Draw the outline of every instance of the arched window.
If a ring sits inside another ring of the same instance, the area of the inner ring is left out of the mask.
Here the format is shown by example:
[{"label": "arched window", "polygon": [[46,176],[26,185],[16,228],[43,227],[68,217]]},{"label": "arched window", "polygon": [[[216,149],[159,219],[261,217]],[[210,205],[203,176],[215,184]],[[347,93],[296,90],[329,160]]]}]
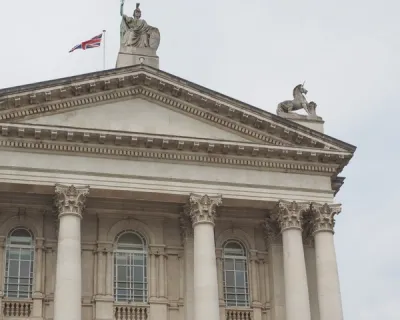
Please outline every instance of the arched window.
[{"label": "arched window", "polygon": [[13,229],[8,236],[6,244],[6,255],[5,278],[5,296],[12,298],[31,298],[33,281],[34,251],[34,243],[32,234],[28,230],[21,228]]},{"label": "arched window", "polygon": [[117,237],[116,246],[114,252],[114,295],[115,301],[126,302],[147,302],[148,293],[147,284],[147,260],[146,241],[140,234],[133,232],[124,232]]},{"label": "arched window", "polygon": [[226,307],[248,307],[249,303],[248,269],[247,256],[244,248],[238,241],[228,241],[223,248],[223,262],[224,296]]}]

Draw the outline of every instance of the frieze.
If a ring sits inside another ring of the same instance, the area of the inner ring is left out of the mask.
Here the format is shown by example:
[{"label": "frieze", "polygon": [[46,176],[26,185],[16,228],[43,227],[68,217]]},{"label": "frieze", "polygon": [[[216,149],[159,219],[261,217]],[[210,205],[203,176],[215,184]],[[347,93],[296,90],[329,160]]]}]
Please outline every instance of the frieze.
[{"label": "frieze", "polygon": [[300,172],[317,172],[331,175],[337,172],[338,166],[333,165],[298,163],[291,163],[284,160],[265,159],[256,159],[246,158],[242,159],[237,156],[230,157],[218,155],[193,154],[162,151],[163,150],[148,151],[118,147],[104,146],[79,146],[71,144],[50,142],[16,141],[4,140],[0,140],[0,148],[20,149],[44,151],[45,150],[55,152],[70,153],[86,155],[102,155],[114,158],[135,159],[151,159],[178,162],[182,161],[186,162],[201,163],[207,163],[216,165],[242,166],[247,168],[262,169],[267,169],[271,171]]},{"label": "frieze", "polygon": [[273,169],[273,170],[308,171],[324,172],[328,174],[337,173],[340,169],[349,159],[351,155],[325,150],[316,151],[307,149],[300,151],[296,148],[267,146],[250,143],[232,142],[195,138],[184,138],[178,137],[135,133],[131,134],[96,130],[55,128],[44,126],[14,124],[1,125],[0,147],[13,149],[46,150],[57,152],[84,154],[99,154],[112,157],[139,158],[150,158],[176,161],[199,162],[211,163],[218,165],[230,165]]}]

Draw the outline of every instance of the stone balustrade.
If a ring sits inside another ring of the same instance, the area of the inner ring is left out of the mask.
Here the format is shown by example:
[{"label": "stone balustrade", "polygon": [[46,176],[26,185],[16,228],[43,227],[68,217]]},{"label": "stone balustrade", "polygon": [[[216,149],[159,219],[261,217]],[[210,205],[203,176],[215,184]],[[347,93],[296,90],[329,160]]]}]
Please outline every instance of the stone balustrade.
[{"label": "stone balustrade", "polygon": [[147,305],[138,305],[118,304],[114,304],[114,319],[117,320],[145,320],[149,319],[149,306]]},{"label": "stone balustrade", "polygon": [[225,319],[228,320],[251,320],[253,319],[253,315],[252,310],[248,309],[232,308],[230,308],[225,310]]},{"label": "stone balustrade", "polygon": [[3,300],[2,307],[2,313],[4,318],[26,318],[30,317],[32,310],[33,306],[33,302],[29,300],[10,300],[6,299],[8,300]]}]

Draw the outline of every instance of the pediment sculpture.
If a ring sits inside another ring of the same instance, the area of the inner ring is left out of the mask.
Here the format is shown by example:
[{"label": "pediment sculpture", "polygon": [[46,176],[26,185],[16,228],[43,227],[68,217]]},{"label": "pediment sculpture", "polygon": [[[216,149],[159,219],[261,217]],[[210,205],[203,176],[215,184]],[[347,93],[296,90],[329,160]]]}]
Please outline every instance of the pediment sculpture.
[{"label": "pediment sculpture", "polygon": [[158,28],[148,25],[144,19],[141,19],[141,11],[139,7],[140,3],[136,3],[136,9],[134,10],[133,17],[126,16],[123,12],[124,4],[124,0],[121,0],[120,13],[122,18],[120,30],[121,42],[121,47],[126,49],[133,48],[149,48],[155,51],[158,49],[160,42],[160,33]]},{"label": "pediment sculpture", "polygon": [[293,90],[293,94],[294,100],[287,100],[282,102],[278,104],[277,109],[277,114],[280,115],[289,114],[301,109],[304,109],[308,115],[312,116],[316,116],[316,109],[317,105],[314,101],[308,102],[305,96],[308,92],[305,88],[304,83],[296,86]]}]

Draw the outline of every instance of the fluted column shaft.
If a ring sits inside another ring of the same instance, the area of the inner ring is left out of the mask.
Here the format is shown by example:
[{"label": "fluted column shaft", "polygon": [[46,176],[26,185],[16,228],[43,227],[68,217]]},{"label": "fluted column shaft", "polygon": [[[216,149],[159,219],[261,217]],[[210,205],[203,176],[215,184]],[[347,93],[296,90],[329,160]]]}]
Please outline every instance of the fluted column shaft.
[{"label": "fluted column shaft", "polygon": [[302,237],[301,221],[303,212],[309,209],[309,204],[302,204],[294,202],[279,201],[277,208],[277,217],[281,228],[283,245],[284,271],[285,294],[286,320],[310,320],[311,318],[308,287],[303,244]]},{"label": "fluted column shaft", "polygon": [[190,215],[192,220],[194,232],[194,320],[219,320],[218,282],[217,274],[215,248],[214,235],[214,220],[217,206],[222,202],[221,197],[210,197],[206,195],[197,195],[191,194],[190,199]]},{"label": "fluted column shaft", "polygon": [[71,186],[66,186],[56,185],[56,196],[55,204],[58,210],[59,226],[56,273],[55,295],[54,306],[54,320],[81,320],[81,285],[81,228],[80,230],[82,214],[86,197],[89,191],[89,187],[78,188]]},{"label": "fluted column shaft", "polygon": [[316,258],[317,284],[320,315],[320,320],[343,320],[343,315],[337,263],[333,236],[334,220],[334,216],[340,213],[341,209],[340,205],[330,205],[326,204],[322,205],[313,203],[311,207],[314,219],[314,234]]}]

